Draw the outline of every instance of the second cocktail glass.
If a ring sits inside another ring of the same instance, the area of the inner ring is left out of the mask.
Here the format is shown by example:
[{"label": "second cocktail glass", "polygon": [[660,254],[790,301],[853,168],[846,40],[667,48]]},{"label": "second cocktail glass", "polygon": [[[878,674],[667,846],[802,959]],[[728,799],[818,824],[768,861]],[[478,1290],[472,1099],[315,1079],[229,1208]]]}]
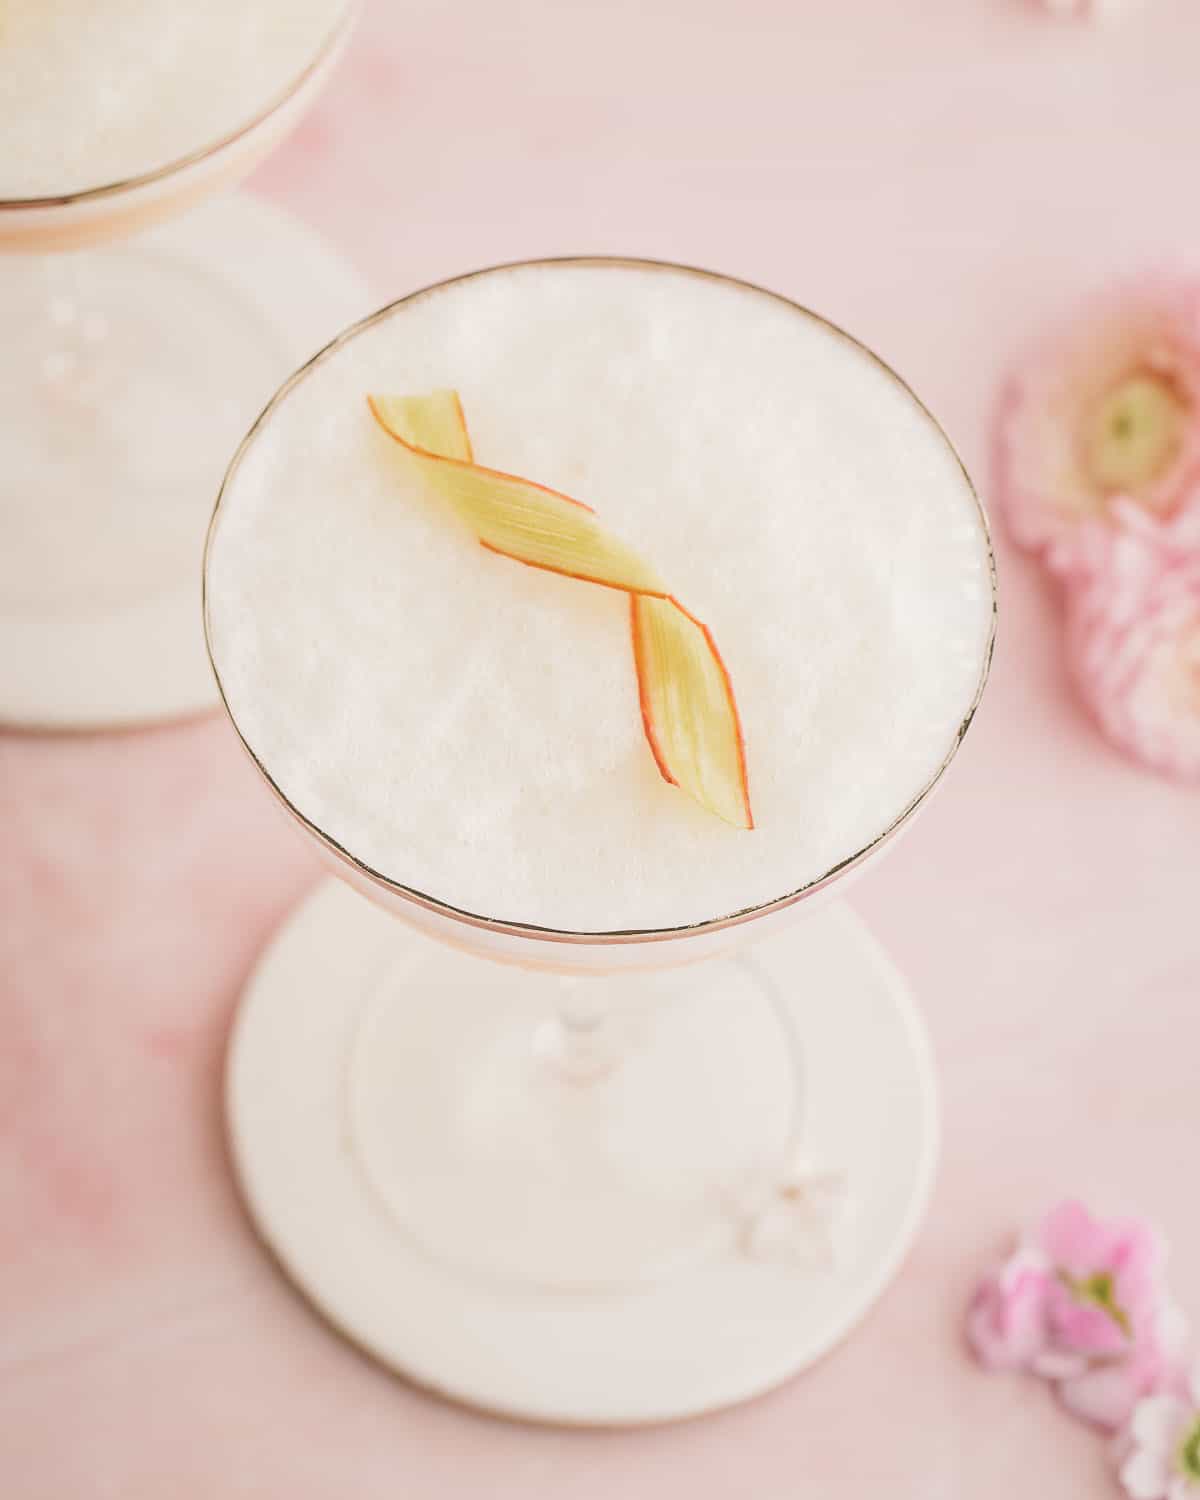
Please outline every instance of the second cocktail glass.
[{"label": "second cocktail glass", "polygon": [[0,666],[0,722],[51,728],[107,727],[167,718],[212,706],[212,684],[195,618],[195,559],[224,455],[286,371],[366,305],[359,278],[313,234],[261,200],[232,196],[179,217],[244,178],[309,109],[342,53],[356,7],[348,0],[309,0],[299,9],[271,0],[202,9],[134,3],[119,8],[23,1],[6,9],[0,60],[8,80],[0,110],[0,319],[6,332],[0,358],[5,444],[0,486],[0,622],[6,646]]}]

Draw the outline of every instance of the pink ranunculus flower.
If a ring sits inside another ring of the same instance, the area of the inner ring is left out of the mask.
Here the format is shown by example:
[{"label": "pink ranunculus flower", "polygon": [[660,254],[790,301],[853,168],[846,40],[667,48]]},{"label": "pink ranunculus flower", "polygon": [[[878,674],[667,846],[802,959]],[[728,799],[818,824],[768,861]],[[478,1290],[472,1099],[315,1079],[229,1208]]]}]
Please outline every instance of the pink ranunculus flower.
[{"label": "pink ranunculus flower", "polygon": [[1115,498],[1125,497],[1155,516],[1170,516],[1200,489],[1200,281],[1164,277],[1120,285],[1087,301],[1064,327],[1044,340],[1011,379],[1002,396],[997,433],[998,497],[1014,539],[1029,550],[1040,551],[1088,519],[1106,519]]},{"label": "pink ranunculus flower", "polygon": [[980,1283],[968,1310],[966,1328],[968,1343],[981,1363],[991,1369],[1027,1369],[1035,1357],[1044,1350],[1046,1342],[1045,1310],[1051,1272],[1047,1260],[1037,1251],[1023,1246]]},{"label": "pink ranunculus flower", "polygon": [[1153,1395],[1139,1402],[1131,1415],[1129,1452],[1120,1470],[1121,1481],[1131,1500],[1200,1500],[1200,1368],[1196,1368],[1183,1394],[1165,1392]]},{"label": "pink ranunculus flower", "polygon": [[1069,666],[1083,699],[1105,735],[1126,754],[1163,773],[1183,777],[1200,777],[1200,497],[1165,521],[1127,499],[1112,504],[1110,525],[1092,521],[1049,549],[1046,561],[1067,584],[1066,637]]}]

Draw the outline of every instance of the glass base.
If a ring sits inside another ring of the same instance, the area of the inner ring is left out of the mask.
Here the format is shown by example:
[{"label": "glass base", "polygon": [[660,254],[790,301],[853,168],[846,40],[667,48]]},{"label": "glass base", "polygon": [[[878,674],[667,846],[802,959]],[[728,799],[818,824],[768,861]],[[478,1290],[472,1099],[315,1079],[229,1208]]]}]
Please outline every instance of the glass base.
[{"label": "glass base", "polygon": [[[742,961],[726,960],[680,971],[573,980],[469,961],[450,963],[425,944],[410,944],[365,1000],[351,1043],[346,1086],[349,1150],[389,1221],[437,1261],[485,1277],[544,1287],[614,1289],[659,1280],[731,1248],[765,1185],[787,1171],[795,1126],[797,1079],[771,989]],[[583,1027],[558,1007],[593,1007],[594,1025]]]},{"label": "glass base", "polygon": [[211,206],[125,245],[46,256],[5,255],[0,263],[0,399],[4,407],[5,461],[0,474],[0,619],[7,645],[0,671],[0,720],[46,727],[122,724],[194,711],[217,700],[202,640],[199,600],[200,561],[206,527],[228,459],[278,383],[327,336],[365,308],[359,283],[306,230],[267,206],[241,196]]},{"label": "glass base", "polygon": [[[333,880],[299,908],[263,957],[243,999],[231,1043],[227,1077],[229,1137],[238,1176],[256,1227],[300,1288],[349,1339],[423,1386],[490,1411],[564,1424],[638,1424],[696,1415],[758,1395],[817,1359],[854,1327],[898,1269],[927,1203],[937,1145],[936,1099],[928,1042],[902,981],[859,922],[833,901],[799,917],[792,928],[755,946],[751,969],[740,962],[577,981],[554,1021],[554,980],[440,948]],[[795,1129],[795,1037],[804,1043],[803,1137],[810,1171],[780,1159]],[[841,1218],[822,1218],[831,1175],[848,1185]]]}]

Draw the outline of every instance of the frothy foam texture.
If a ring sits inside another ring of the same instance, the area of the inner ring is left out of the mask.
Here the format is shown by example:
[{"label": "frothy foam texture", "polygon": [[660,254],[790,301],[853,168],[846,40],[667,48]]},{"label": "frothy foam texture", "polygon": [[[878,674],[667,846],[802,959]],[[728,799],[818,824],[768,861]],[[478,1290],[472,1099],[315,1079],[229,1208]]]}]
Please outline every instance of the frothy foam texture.
[{"label": "frothy foam texture", "polygon": [[[363,863],[402,884],[479,915],[580,932],[691,925],[773,900],[813,882],[881,836],[937,774],[978,692],[991,628],[992,596],[987,535],[967,480],[937,427],[896,379],[848,339],[774,298],[716,279],[656,268],[580,264],[522,267],[470,278],[412,299],[323,357],[271,411],[230,478],[210,551],[208,585],[211,645],[231,711],[244,738],[294,807]],[[460,390],[478,462],[534,479],[593,504],[604,524],[655,564],[678,597],[711,626],[732,676],[745,731],[756,831],[733,830],[659,778],[640,724],[625,595],[525,567],[482,549],[370,419],[367,391],[416,393],[447,386]]]},{"label": "frothy foam texture", "polygon": [[0,200],[63,195],[114,183],[159,169],[218,142],[250,122],[288,91],[319,53],[348,8],[345,0],[136,0],[6,0],[0,8]]}]

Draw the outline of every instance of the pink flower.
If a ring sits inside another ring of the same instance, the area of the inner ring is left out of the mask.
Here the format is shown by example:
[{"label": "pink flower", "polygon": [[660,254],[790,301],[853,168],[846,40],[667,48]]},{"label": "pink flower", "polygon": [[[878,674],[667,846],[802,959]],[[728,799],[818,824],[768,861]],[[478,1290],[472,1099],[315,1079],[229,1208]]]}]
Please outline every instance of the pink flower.
[{"label": "pink flower", "polygon": [[1154,1395],[1138,1403],[1133,1413],[1130,1431],[1131,1449],[1121,1469],[1121,1480],[1131,1500],[1200,1500],[1200,1368],[1193,1373],[1185,1396],[1166,1393]]},{"label": "pink flower", "polygon": [[1080,1204],[1067,1200],[1050,1213],[1031,1237],[979,1287],[967,1313],[967,1338],[978,1360],[989,1368],[1027,1369],[1055,1383],[1061,1399],[1074,1414],[1110,1430],[1121,1426],[1140,1399],[1157,1390],[1174,1374],[1186,1331],[1181,1316],[1165,1295],[1162,1277],[1164,1254],[1158,1238],[1148,1226],[1136,1220],[1105,1222],[1094,1220]]},{"label": "pink flower", "polygon": [[981,1283],[968,1309],[966,1331],[968,1342],[979,1361],[990,1369],[1027,1368],[1045,1346],[1045,1309],[1049,1280],[1047,1263],[1039,1253],[1022,1247]]},{"label": "pink flower", "polygon": [[1129,1351],[1157,1308],[1163,1255],[1157,1236],[1147,1226],[1136,1220],[1104,1222],[1092,1218],[1081,1204],[1068,1199],[1046,1216],[1033,1240],[1054,1269],[1047,1297],[1046,1315],[1051,1347],[1067,1358],[1085,1362],[1097,1356],[1121,1356]]},{"label": "pink flower", "polygon": [[1105,735],[1122,751],[1156,770],[1181,777],[1200,777],[1200,498],[1167,520],[1158,520],[1130,500],[1118,500],[1110,507],[1110,524],[1090,522],[1049,549],[1046,561],[1067,583],[1067,650],[1071,670],[1082,697]]},{"label": "pink flower", "polygon": [[1056,1390],[1064,1405],[1076,1416],[1109,1431],[1115,1431],[1125,1423],[1139,1401],[1161,1390],[1175,1378],[1186,1342],[1186,1324],[1179,1309],[1171,1302],[1164,1300],[1150,1327],[1127,1356],[1114,1362],[1096,1362],[1080,1374],[1060,1381]]},{"label": "pink flower", "polygon": [[1200,488],[1200,282],[1160,279],[1120,286],[1089,301],[1065,327],[1045,341],[1010,381],[1002,399],[998,430],[998,494],[1013,536],[1023,546],[1036,552],[1090,518],[1106,519],[1114,500],[1124,496],[1154,515],[1169,516]]},{"label": "pink flower", "polygon": [[1073,1415],[1106,1431],[1115,1432],[1127,1421],[1139,1400],[1158,1388],[1162,1373],[1161,1363],[1154,1352],[1133,1354],[1126,1360],[1097,1366],[1058,1384],[1057,1392],[1061,1401]]},{"label": "pink flower", "polygon": [[1046,1344],[1032,1362],[1033,1371],[1058,1382],[1059,1395],[1073,1413],[1110,1430],[1123,1425],[1137,1400],[1158,1388],[1169,1375],[1184,1331],[1181,1317],[1166,1296],[1163,1281],[1164,1251],[1158,1236],[1144,1222],[1133,1220],[1098,1221],[1078,1202],[1066,1201],[1046,1216],[1033,1241],[1052,1267],[1045,1307]]}]

